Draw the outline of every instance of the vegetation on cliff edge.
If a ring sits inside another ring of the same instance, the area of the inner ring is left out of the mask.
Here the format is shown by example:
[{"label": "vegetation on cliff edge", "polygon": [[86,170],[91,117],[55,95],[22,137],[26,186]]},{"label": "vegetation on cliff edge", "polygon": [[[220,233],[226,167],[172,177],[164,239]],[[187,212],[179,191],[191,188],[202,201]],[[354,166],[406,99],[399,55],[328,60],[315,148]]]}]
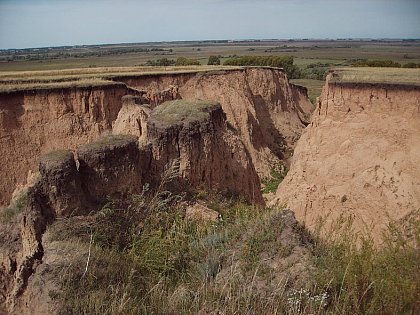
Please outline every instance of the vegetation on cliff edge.
[{"label": "vegetation on cliff edge", "polygon": [[[64,237],[61,229],[58,234],[62,241],[78,244],[81,252],[86,252],[89,246],[90,264],[80,261],[63,267],[61,282],[63,292],[54,296],[63,302],[61,314],[182,314],[200,313],[213,314],[412,314],[418,311],[420,254],[418,246],[420,239],[420,222],[418,213],[407,219],[404,226],[392,222],[386,232],[382,246],[376,247],[368,234],[360,236],[352,228],[352,218],[343,216],[329,230],[320,226],[319,233],[311,234],[304,226],[297,224],[290,231],[282,209],[259,209],[245,204],[207,196],[207,203],[220,212],[223,219],[212,223],[200,223],[185,219],[185,205],[180,197],[166,191],[164,182],[170,182],[172,172],[167,172],[157,193],[151,194],[147,190],[127,200],[114,200],[106,205],[86,229]],[[306,269],[295,269],[294,265],[283,265],[295,255],[306,251],[312,253],[309,260],[298,260]],[[296,234],[299,243],[291,246],[287,239]],[[304,277],[304,281],[293,280],[295,275]],[[280,272],[281,266],[286,266],[286,275]],[[285,231],[288,237],[278,237]]]}]

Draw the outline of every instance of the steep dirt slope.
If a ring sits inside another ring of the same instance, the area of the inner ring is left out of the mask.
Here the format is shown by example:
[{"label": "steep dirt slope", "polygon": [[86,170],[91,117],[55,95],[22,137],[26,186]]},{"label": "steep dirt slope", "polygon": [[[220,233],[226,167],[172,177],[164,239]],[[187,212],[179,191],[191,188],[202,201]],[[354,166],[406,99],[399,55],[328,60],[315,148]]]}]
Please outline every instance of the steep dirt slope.
[{"label": "steep dirt slope", "polygon": [[[122,97],[127,94],[138,95],[140,103],[145,102],[150,103],[152,107],[166,100],[177,99],[205,99],[219,102],[227,116],[230,129],[234,132],[245,146],[259,175],[266,176],[270,173],[270,165],[278,162],[298,138],[313,107],[307,97],[305,89],[289,84],[285,74],[281,69],[263,68],[249,68],[232,70],[189,73],[174,73],[136,76],[132,77],[112,77],[115,81],[125,83],[84,87],[76,87],[30,90],[0,93],[0,155],[3,159],[0,169],[0,206],[8,203],[16,186],[25,184],[29,171],[35,171],[39,155],[54,149],[74,149],[78,146],[96,139],[102,134],[110,132],[122,106]],[[145,124],[144,112],[135,107],[135,118],[131,109],[124,108],[124,112],[119,116],[128,117],[124,124],[115,125],[120,132],[126,131],[127,125],[132,129],[126,133],[140,135],[137,114]]]},{"label": "steep dirt slope", "polygon": [[358,227],[374,224],[377,237],[381,228],[387,221],[387,215],[393,218],[401,218],[410,212],[420,208],[420,88],[415,86],[376,84],[334,83],[330,74],[310,124],[305,130],[295,149],[291,170],[278,189],[274,203],[287,204],[296,214],[299,220],[313,224],[318,216],[330,213],[333,218],[342,213],[355,214]]},{"label": "steep dirt slope", "polygon": [[[154,109],[148,120],[148,145],[139,146],[137,137],[130,135],[108,136],[78,148],[75,155],[69,150],[54,151],[41,156],[39,167],[40,176],[37,182],[28,189],[26,206],[23,212],[10,217],[15,221],[3,222],[4,212],[0,212],[0,250],[0,278],[2,282],[0,289],[0,307],[5,307],[12,313],[48,312],[45,305],[32,305],[43,291],[46,295],[49,288],[39,290],[39,281],[46,282],[53,287],[55,282],[53,278],[42,274],[54,260],[61,260],[63,258],[51,256],[46,248],[51,246],[43,237],[48,226],[65,217],[93,214],[108,202],[110,197],[119,198],[142,192],[143,185],[157,186],[168,162],[178,159],[180,164],[172,176],[171,185],[181,189],[186,183],[197,189],[215,190],[239,196],[254,204],[264,205],[259,178],[247,153],[240,140],[227,128],[226,117],[220,105],[214,102],[177,100],[165,103]],[[45,294],[41,299],[45,302]]]},{"label": "steep dirt slope", "polygon": [[[273,164],[278,163],[279,159],[283,157],[288,147],[293,147],[310,116],[313,107],[306,94],[306,89],[289,83],[285,73],[281,69],[267,68],[247,68],[238,70],[205,72],[202,73],[154,76],[144,76],[137,78],[115,78],[115,80],[124,82],[131,87],[146,91],[149,98],[153,99],[152,105],[156,105],[164,101],[172,98],[213,100],[219,102],[227,116],[227,120],[240,137],[250,154],[255,167],[258,173],[263,176],[267,176]],[[159,91],[164,91],[164,96]]]},{"label": "steep dirt slope", "polygon": [[[253,204],[264,204],[261,192],[260,181],[250,157],[241,140],[234,132],[227,127],[226,116],[219,103],[214,102],[191,100],[175,100],[163,104],[155,108],[151,113],[147,123],[147,139],[151,142],[152,152],[152,161],[148,170],[150,174],[162,174],[166,165],[172,160],[179,159],[179,167],[180,177],[195,189],[214,190],[241,197]],[[152,179],[152,183],[157,181]],[[172,120],[177,117],[176,121]]]},{"label": "steep dirt slope", "polygon": [[28,175],[28,171],[37,169],[39,155],[54,149],[73,149],[77,146],[97,138],[101,133],[111,129],[112,123],[116,118],[121,107],[121,99],[128,91],[124,84],[108,86],[27,91],[0,94],[0,155],[2,159],[0,166],[0,206],[8,202],[13,191],[18,184],[24,184]]}]

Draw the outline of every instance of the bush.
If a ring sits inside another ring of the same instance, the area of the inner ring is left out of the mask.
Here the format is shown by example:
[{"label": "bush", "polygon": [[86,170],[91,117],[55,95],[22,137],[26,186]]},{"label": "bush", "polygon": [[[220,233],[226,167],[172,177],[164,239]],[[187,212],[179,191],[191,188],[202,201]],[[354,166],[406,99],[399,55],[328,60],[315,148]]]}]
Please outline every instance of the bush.
[{"label": "bush", "polygon": [[317,62],[319,63],[314,63],[307,65],[303,71],[302,70],[301,77],[303,78],[324,81],[329,70],[331,66],[331,64],[327,63],[323,63]]},{"label": "bush", "polygon": [[402,66],[404,68],[420,68],[420,63],[417,64],[413,62],[409,62],[411,63],[407,63]]},{"label": "bush", "polygon": [[401,66],[401,64],[397,62],[395,62],[391,60],[361,60],[354,62],[352,65],[356,67],[395,67],[400,68]]},{"label": "bush", "polygon": [[0,221],[1,219],[7,222],[9,221],[18,214],[23,212],[26,206],[27,200],[27,196],[28,190],[24,189],[12,203],[7,207],[3,209],[0,209]]},{"label": "bush", "polygon": [[175,63],[176,66],[187,66],[196,65],[200,65],[199,61],[195,59],[190,59],[183,57],[178,57]]},{"label": "bush", "polygon": [[220,59],[218,56],[210,56],[208,60],[208,65],[219,65],[221,64]]},{"label": "bush", "polygon": [[280,184],[286,176],[288,172],[288,170],[285,166],[281,171],[271,170],[270,178],[264,181],[263,182],[264,186],[265,186],[263,190],[261,191],[264,193],[268,193],[275,192]]},{"label": "bush", "polygon": [[298,67],[294,64],[294,60],[292,56],[242,56],[240,57],[235,57],[227,59],[224,63],[224,65],[239,66],[265,66],[283,68],[287,74],[289,79],[295,79],[300,77],[300,71]]},{"label": "bush", "polygon": [[147,66],[168,66],[175,65],[175,62],[176,61],[165,58],[160,58],[162,59],[152,60],[148,60],[146,63]]}]

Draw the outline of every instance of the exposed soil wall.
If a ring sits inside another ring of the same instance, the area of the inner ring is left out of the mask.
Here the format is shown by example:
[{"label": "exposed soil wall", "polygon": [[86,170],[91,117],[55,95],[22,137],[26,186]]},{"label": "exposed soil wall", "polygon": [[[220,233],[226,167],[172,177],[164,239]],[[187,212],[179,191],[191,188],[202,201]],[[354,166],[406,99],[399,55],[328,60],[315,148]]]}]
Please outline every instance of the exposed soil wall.
[{"label": "exposed soil wall", "polygon": [[128,91],[125,85],[118,85],[84,88],[77,88],[15,92],[11,93],[0,93],[0,155],[2,159],[0,166],[0,205],[7,204],[16,186],[25,183],[29,170],[36,170],[40,154],[57,149],[71,149],[95,139],[101,134],[111,129],[112,123],[116,118],[121,107],[121,99]]},{"label": "exposed soil wall", "polygon": [[146,91],[148,95],[154,95],[163,90],[175,91],[172,98],[213,100],[220,103],[230,125],[236,130],[249,153],[253,163],[259,175],[266,176],[270,173],[270,164],[278,162],[282,158],[287,147],[293,147],[310,116],[313,107],[307,96],[306,89],[289,83],[285,73],[281,69],[265,68],[249,68],[240,70],[153,76],[144,76],[136,78],[115,78],[115,80],[124,82],[131,87]]},{"label": "exposed soil wall", "polygon": [[[220,105],[216,103],[207,108],[210,118],[203,120],[198,120],[185,123],[166,125],[157,120],[152,112],[147,124],[147,137],[152,144],[152,161],[149,173],[154,174],[162,174],[165,166],[173,159],[179,159],[180,165],[180,177],[190,185],[195,188],[215,190],[224,192],[245,198],[248,202],[256,204],[264,204],[262,196],[259,178],[249,155],[240,138],[227,128],[226,116]],[[169,107],[177,105],[169,103]]]},{"label": "exposed soil wall", "polygon": [[[16,186],[25,184],[29,171],[36,171],[39,155],[55,149],[74,149],[78,146],[96,139],[102,134],[110,132],[122,106],[122,97],[126,94],[135,94],[135,87],[142,98],[153,106],[169,99],[205,99],[219,102],[227,116],[228,125],[245,147],[255,168],[260,176],[267,176],[270,172],[271,165],[278,162],[299,137],[312,108],[304,89],[289,84],[285,74],[281,69],[261,68],[251,68],[238,70],[199,73],[150,75],[133,78],[114,78],[115,81],[120,81],[125,83],[106,86],[45,90],[25,91],[0,94],[0,154],[3,160],[0,166],[0,206],[8,203]],[[129,110],[124,124],[115,126],[123,133],[127,125],[134,126],[129,134],[141,135],[136,128],[139,124]],[[145,118],[138,120],[144,126]]]},{"label": "exposed soil wall", "polygon": [[329,77],[314,113],[311,124],[306,128],[295,149],[291,169],[277,191],[275,203],[286,204],[294,211],[299,219],[313,225],[320,215],[329,215],[331,219],[343,213],[355,215],[358,228],[375,225],[374,232],[377,237],[388,220],[388,214],[391,218],[398,219],[420,208],[420,88],[415,86],[384,85],[347,83],[343,84],[329,82]]}]

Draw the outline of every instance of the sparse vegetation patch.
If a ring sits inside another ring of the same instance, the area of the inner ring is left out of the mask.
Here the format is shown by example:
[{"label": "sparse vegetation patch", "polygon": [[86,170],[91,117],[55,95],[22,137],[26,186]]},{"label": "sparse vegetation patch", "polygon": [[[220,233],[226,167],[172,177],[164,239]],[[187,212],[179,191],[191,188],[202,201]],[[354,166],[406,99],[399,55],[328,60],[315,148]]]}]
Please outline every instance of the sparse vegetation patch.
[{"label": "sparse vegetation patch", "polygon": [[287,175],[288,171],[287,167],[283,166],[282,166],[280,170],[274,170],[276,169],[271,170],[270,177],[262,182],[264,186],[263,191],[263,193],[275,193],[279,185]]},{"label": "sparse vegetation patch", "polygon": [[151,114],[150,119],[155,123],[159,125],[171,125],[179,123],[189,123],[195,121],[200,121],[209,118],[209,109],[214,107],[221,106],[217,103],[212,101],[198,100],[176,100],[172,101],[166,102],[156,107]]},{"label": "sparse vegetation patch", "polygon": [[351,68],[338,68],[334,69],[335,75],[331,82],[364,83],[379,84],[383,83],[388,84],[399,84],[416,85],[420,85],[420,69],[396,68],[376,68],[356,67]]}]

